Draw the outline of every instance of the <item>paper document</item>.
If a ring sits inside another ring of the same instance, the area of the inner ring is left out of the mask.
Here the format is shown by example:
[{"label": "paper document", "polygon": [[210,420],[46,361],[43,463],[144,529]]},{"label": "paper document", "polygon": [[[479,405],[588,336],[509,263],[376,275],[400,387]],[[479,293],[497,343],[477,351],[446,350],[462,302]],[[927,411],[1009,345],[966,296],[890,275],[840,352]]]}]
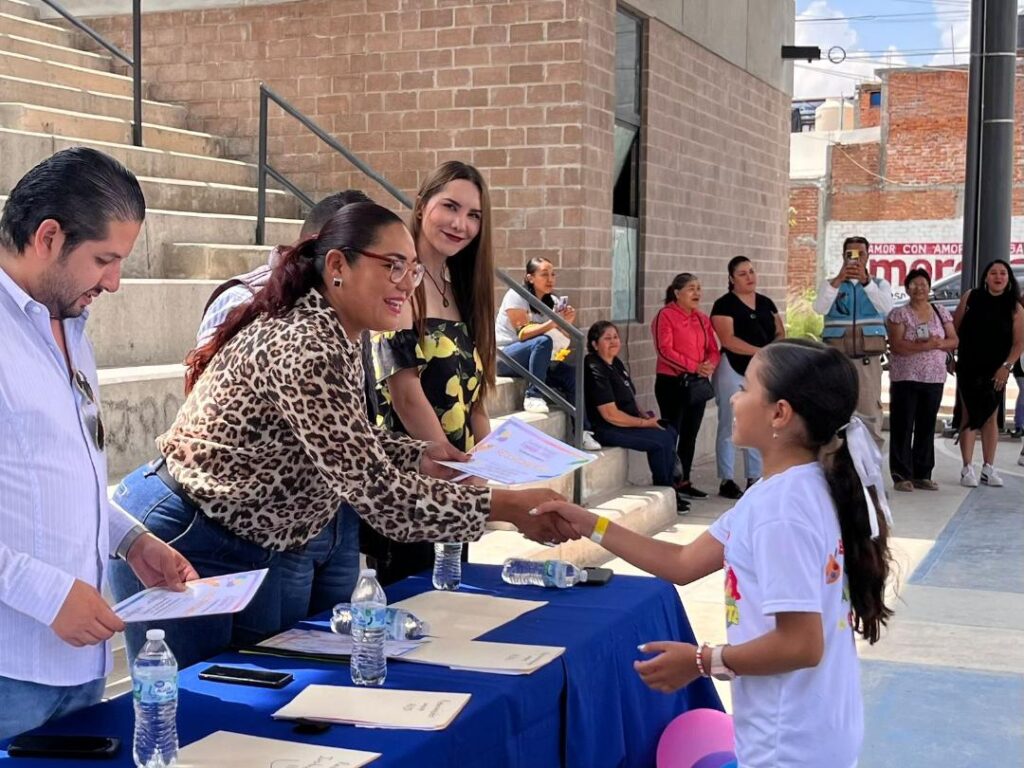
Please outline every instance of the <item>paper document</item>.
[{"label": "paper document", "polygon": [[[255,649],[262,648],[288,651],[292,653],[323,658],[351,656],[353,644],[351,636],[337,634],[325,631],[293,628],[258,643]],[[385,640],[385,655],[391,658],[400,657],[427,641],[421,640],[401,641]]]},{"label": "paper document", "polygon": [[442,638],[436,638],[405,655],[402,660],[449,667],[454,669],[503,674],[530,674],[561,656],[566,651],[564,647],[529,645]]},{"label": "paper document", "polygon": [[431,635],[435,637],[474,639],[528,612],[547,605],[547,601],[535,601],[466,593],[431,590],[393,604],[394,608],[403,608],[427,623],[431,629]]},{"label": "paper document", "polygon": [[580,451],[515,418],[509,418],[473,448],[469,462],[437,462],[455,470],[506,485],[513,485],[540,482],[556,478],[575,470],[595,460],[596,454]]},{"label": "paper document", "polygon": [[175,764],[176,768],[360,768],[380,757],[380,753],[314,745],[246,735],[224,731],[218,731],[182,748]]},{"label": "paper document", "polygon": [[234,613],[243,610],[253,598],[267,574],[267,569],[256,570],[205,578],[188,582],[184,592],[175,592],[162,587],[154,587],[138,593],[113,606],[113,611],[126,623],[184,618],[199,616]]},{"label": "paper document", "polygon": [[278,719],[306,719],[368,727],[425,730],[442,730],[450,724],[471,698],[470,694],[316,685],[309,685],[288,704],[272,716]]}]

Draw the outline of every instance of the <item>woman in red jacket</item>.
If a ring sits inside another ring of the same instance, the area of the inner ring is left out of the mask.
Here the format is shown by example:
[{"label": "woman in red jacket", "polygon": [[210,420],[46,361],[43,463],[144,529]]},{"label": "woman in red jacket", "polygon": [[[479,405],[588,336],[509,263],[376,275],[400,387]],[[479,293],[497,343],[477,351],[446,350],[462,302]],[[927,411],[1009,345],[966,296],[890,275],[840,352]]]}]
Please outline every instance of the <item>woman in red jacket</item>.
[{"label": "woman in red jacket", "polygon": [[676,276],[666,291],[665,305],[653,319],[652,329],[657,357],[655,392],[662,419],[675,426],[679,435],[677,452],[682,468],[682,480],[676,487],[678,492],[692,498],[703,498],[708,495],[691,484],[690,475],[698,432],[702,421],[707,400],[714,395],[709,381],[720,359],[720,351],[708,316],[699,310],[701,295],[701,284],[694,274],[683,273]]}]

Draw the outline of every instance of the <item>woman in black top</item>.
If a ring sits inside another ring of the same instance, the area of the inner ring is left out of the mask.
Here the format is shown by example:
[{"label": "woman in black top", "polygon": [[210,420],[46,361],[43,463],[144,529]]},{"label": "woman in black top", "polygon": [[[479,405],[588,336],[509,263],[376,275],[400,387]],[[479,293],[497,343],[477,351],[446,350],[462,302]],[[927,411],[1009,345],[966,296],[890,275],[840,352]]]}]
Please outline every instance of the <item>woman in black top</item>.
[{"label": "woman in black top", "polygon": [[961,486],[974,487],[979,484],[972,463],[977,430],[982,433],[983,465],[980,478],[982,483],[996,487],[1002,486],[1003,482],[993,467],[998,440],[997,411],[1007,380],[1015,362],[1024,350],[1024,311],[1019,302],[1019,288],[1009,264],[1003,260],[994,260],[985,268],[979,287],[964,294],[954,315],[954,324],[960,340],[957,363],[957,415],[960,428],[960,445],[963,463]]},{"label": "woman in black top", "polygon": [[[599,321],[590,327],[587,337],[587,355],[584,362],[585,402],[589,421],[597,438],[603,446],[614,446],[646,452],[654,486],[672,486],[676,452],[677,432],[670,426],[662,426],[651,413],[644,414],[639,410],[635,396],[635,388],[623,363],[617,357],[621,344],[617,327],[609,321]],[[688,500],[676,493],[677,512],[684,515],[689,509]]]},{"label": "woman in black top", "polygon": [[[720,482],[719,495],[729,499],[737,499],[743,494],[734,479],[735,447],[732,440],[732,413],[731,398],[742,385],[747,366],[758,349],[777,339],[785,338],[785,330],[776,306],[770,298],[756,292],[756,273],[750,260],[744,256],[736,256],[728,263],[729,291],[715,301],[711,313],[711,322],[720,340],[725,359],[717,367],[712,380],[714,386],[719,415],[716,444],[716,462]],[[762,475],[761,456],[753,449],[742,448],[747,488]]]}]

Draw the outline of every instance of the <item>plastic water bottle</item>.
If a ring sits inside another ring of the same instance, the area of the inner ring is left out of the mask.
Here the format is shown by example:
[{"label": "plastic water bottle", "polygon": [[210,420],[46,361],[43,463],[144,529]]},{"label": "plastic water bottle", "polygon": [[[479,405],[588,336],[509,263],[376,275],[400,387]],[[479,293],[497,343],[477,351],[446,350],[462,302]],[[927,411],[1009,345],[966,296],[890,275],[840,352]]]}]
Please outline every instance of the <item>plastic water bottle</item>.
[{"label": "plastic water bottle", "polygon": [[586,581],[587,573],[571,563],[557,560],[536,561],[514,558],[509,558],[504,562],[502,572],[502,580],[506,583],[516,585],[532,585],[550,588],[566,588],[571,587],[580,582]]},{"label": "plastic water bottle", "polygon": [[432,582],[435,589],[455,591],[459,589],[461,582],[461,569],[462,543],[434,543],[434,549],[435,553]]},{"label": "plastic water bottle", "polygon": [[176,660],[164,639],[165,633],[160,629],[149,629],[146,635],[147,640],[132,665],[133,693],[135,716],[135,726],[133,742],[133,756],[135,765],[141,768],[162,768],[175,765],[178,753],[178,741],[176,725],[176,713],[178,697],[178,668]]},{"label": "plastic water bottle", "polygon": [[[392,640],[413,640],[421,638],[429,633],[429,626],[413,614],[403,609],[388,607],[386,611],[387,621],[387,639]],[[350,603],[338,603],[333,609],[331,623],[331,628],[334,633],[341,635],[351,635],[351,628],[352,612]]]},{"label": "plastic water bottle", "polygon": [[387,601],[385,593],[376,578],[376,572],[373,568],[362,570],[351,599],[351,624],[353,643],[353,650],[350,662],[351,679],[356,685],[369,686],[382,686],[386,680],[387,668],[384,646],[387,633]]}]

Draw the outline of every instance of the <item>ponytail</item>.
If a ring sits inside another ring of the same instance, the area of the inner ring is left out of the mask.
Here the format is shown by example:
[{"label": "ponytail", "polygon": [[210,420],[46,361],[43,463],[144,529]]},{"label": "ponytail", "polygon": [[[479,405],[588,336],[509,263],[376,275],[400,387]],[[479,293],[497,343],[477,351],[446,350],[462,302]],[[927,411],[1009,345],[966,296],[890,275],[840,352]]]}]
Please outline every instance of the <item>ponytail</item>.
[{"label": "ponytail", "polygon": [[321,282],[321,271],[323,266],[316,257],[315,248],[317,237],[313,235],[291,246],[280,249],[280,260],[274,268],[266,285],[254,295],[253,299],[232,309],[209,341],[186,355],[185,394],[189,394],[197,381],[217,352],[261,314],[277,317],[287,313],[303,295]]},{"label": "ponytail", "polygon": [[[876,511],[876,501],[870,511],[846,441],[842,439],[838,450],[821,458],[832,498],[836,507],[843,543],[845,567],[853,616],[853,628],[872,644],[878,641],[881,628],[886,625],[894,611],[884,603],[885,587],[891,571],[892,560],[887,541],[889,531],[887,521]],[[877,538],[872,538],[868,514],[877,516],[879,531]]]},{"label": "ponytail", "polygon": [[[872,644],[878,641],[881,629],[893,614],[892,609],[885,605],[885,587],[892,568],[892,560],[888,545],[888,523],[878,512],[879,500],[873,495],[870,511],[862,482],[856,470],[845,436],[840,434],[853,416],[858,397],[858,378],[852,363],[841,351],[812,341],[787,339],[766,346],[757,353],[762,363],[759,376],[770,400],[788,402],[803,423],[808,447],[818,451],[836,510],[841,533],[854,629]],[[878,521],[878,537],[873,539],[869,513]]]}]

